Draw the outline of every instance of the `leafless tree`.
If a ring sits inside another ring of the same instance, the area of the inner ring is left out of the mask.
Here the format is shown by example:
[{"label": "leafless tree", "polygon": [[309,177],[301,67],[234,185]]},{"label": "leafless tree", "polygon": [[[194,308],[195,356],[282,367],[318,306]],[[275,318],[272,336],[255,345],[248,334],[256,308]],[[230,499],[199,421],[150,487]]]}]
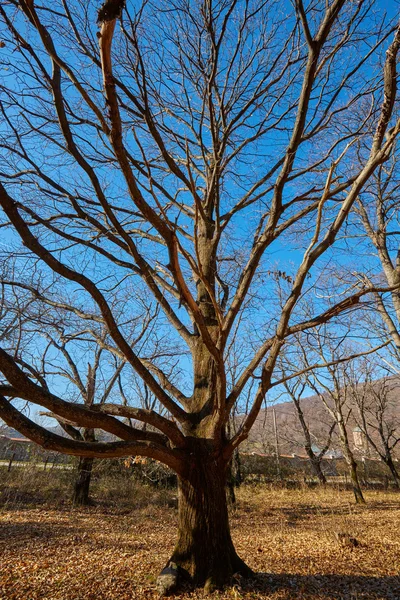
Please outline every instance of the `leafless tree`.
[{"label": "leafless tree", "polygon": [[400,442],[400,419],[398,413],[399,406],[398,397],[400,383],[397,377],[378,377],[376,364],[372,364],[368,361],[364,360],[356,366],[357,373],[349,380],[351,400],[356,409],[356,420],[367,445],[366,453],[373,451],[389,469],[392,476],[395,487],[400,488],[400,476],[395,463],[395,452]]},{"label": "leafless tree", "polygon": [[[4,324],[4,335],[5,339],[18,332],[18,345],[9,340],[7,345],[14,350],[14,359],[22,364],[29,352],[32,374],[48,390],[52,387],[63,390],[63,397],[73,403],[81,402],[89,408],[111,402],[128,406],[133,404],[149,411],[157,409],[162,411],[162,407],[157,407],[157,400],[140,381],[125,378],[122,373],[126,362],[116,354],[108,350],[109,344],[107,331],[102,328],[81,329],[82,324],[54,292],[50,295],[40,287],[39,277],[33,278],[39,281],[20,282],[15,278],[2,276],[3,291],[2,298],[3,313],[8,317],[6,323],[0,314],[0,319]],[[79,505],[90,504],[89,492],[94,457],[80,456],[73,495],[73,503]],[[49,411],[42,411],[39,415],[54,419],[69,437],[77,441],[96,442],[96,430],[89,427],[77,428],[72,421]],[[134,336],[129,343],[144,347],[155,316],[143,305],[143,311],[130,323]],[[146,424],[135,423],[140,427],[146,428]],[[132,427],[131,418],[125,420]]]},{"label": "leafless tree", "polygon": [[[358,274],[359,278],[363,280],[366,286],[373,282],[386,283],[395,288],[400,279],[399,216],[399,210],[400,206],[398,198],[400,183],[397,154],[395,152],[389,162],[377,170],[366,189],[360,196],[354,208],[364,229],[369,243],[362,244],[363,251],[372,257],[367,271]],[[393,340],[395,372],[400,372],[399,366],[395,364],[399,361],[400,353],[400,333],[399,329],[400,313],[400,301],[399,292],[394,290],[388,293],[374,292],[375,302],[373,308],[381,317],[378,321],[373,312],[371,320],[377,329],[382,323]],[[362,243],[362,235],[358,236]]]},{"label": "leafless tree", "polygon": [[[104,350],[101,346],[95,346],[93,351],[89,353],[93,356],[88,356],[89,352],[80,347],[81,354],[77,359],[69,350],[69,343],[71,339],[60,330],[57,337],[54,332],[47,331],[45,334],[48,341],[45,351],[50,353],[53,348],[57,351],[56,357],[46,361],[46,373],[42,374],[44,381],[47,374],[60,380],[63,378],[73,385],[76,389],[85,406],[90,408],[97,404],[102,405],[106,403],[121,376],[125,362],[116,360],[108,377],[104,372],[103,358]],[[90,503],[89,494],[94,458],[82,456],[79,460],[76,480],[74,485],[73,500],[73,505],[86,505]],[[63,419],[52,413],[42,412],[43,416],[55,418],[64,431],[74,440],[85,442],[96,442],[96,432],[94,428],[76,428],[73,422]],[[69,390],[73,402],[76,395]]]},{"label": "leafless tree", "polygon": [[[373,0],[281,3],[263,0],[131,2],[107,0],[96,15],[93,4],[78,0],[55,0],[51,6],[38,4],[33,0],[6,0],[0,7],[3,40],[0,59],[6,74],[1,84],[2,150],[0,201],[7,230],[4,252],[16,253],[28,265],[40,264],[48,286],[55,274],[62,280],[65,308],[82,321],[82,328],[107,330],[108,348],[134,371],[168,413],[111,403],[88,406],[68,401],[54,388],[48,390],[26,364],[18,363],[13,352],[0,349],[1,390],[0,417],[45,448],[87,457],[111,457],[135,454],[151,457],[171,467],[179,477],[179,536],[171,561],[179,570],[210,589],[225,582],[234,572],[251,573],[236,553],[230,535],[225,490],[226,469],[236,448],[246,439],[269,390],[281,348],[294,333],[308,329],[360,304],[376,286],[357,279],[317,304],[317,311],[300,320],[298,306],[306,306],[334,254],[342,252],[338,239],[353,219],[351,209],[377,169],[391,158],[400,129],[397,99],[397,59],[400,43],[400,30],[386,14],[377,17]],[[28,402],[86,429],[104,429],[120,441],[95,442],[66,439],[47,430],[22,413],[20,401]],[[132,345],[129,326],[140,296],[160,308],[151,351]],[[231,439],[225,434],[229,414],[250,390],[252,400],[247,414]],[[180,383],[163,370],[157,359],[160,340],[175,352]],[[242,367],[233,382],[226,368],[229,354],[241,347]],[[120,418],[130,418],[151,426],[152,430],[129,425]],[[279,250],[282,261],[274,264]]]},{"label": "leafless tree", "polygon": [[[316,450],[310,423],[305,416],[301,400],[304,396],[304,392],[307,386],[307,381],[300,378],[294,381],[286,380],[283,384],[285,389],[292,401],[295,408],[298,419],[304,438],[304,447],[310,462],[312,470],[321,484],[326,484],[327,480],[321,466],[322,461],[330,447],[333,433],[336,426],[336,420],[332,419],[328,429],[326,437],[320,449]],[[321,427],[321,424],[315,422],[316,415],[314,417],[312,425]]]},{"label": "leafless tree", "polygon": [[[399,204],[398,195],[400,187],[397,153],[394,153],[389,162],[379,167],[366,188],[361,194],[354,208],[366,235],[366,241],[358,234],[361,244],[361,251],[371,257],[368,270],[358,273],[358,277],[367,285],[385,283],[395,287],[400,278],[399,217]],[[398,442],[397,425],[393,416],[392,388],[397,388],[397,381],[385,378],[375,384],[371,379],[371,371],[376,369],[366,362],[361,370],[365,377],[365,383],[354,391],[354,400],[357,404],[359,416],[359,425],[371,446],[391,471],[395,485],[399,487],[399,475],[393,460],[393,451]],[[365,320],[369,329],[374,330],[377,337],[388,335],[392,341],[383,359],[390,372],[398,376],[400,372],[400,311],[399,292],[394,290],[390,292],[375,292]],[[373,433],[378,433],[378,440]]]},{"label": "leafless tree", "polygon": [[[325,327],[314,330],[312,346],[326,366],[323,371],[313,370],[307,372],[307,383],[313,390],[336,423],[343,455],[348,467],[353,490],[356,503],[364,504],[365,500],[361,488],[358,473],[358,467],[352,447],[352,441],[348,427],[348,422],[352,412],[352,376],[353,372],[352,363],[348,358],[351,352],[346,340],[346,335],[348,331],[343,334],[338,332],[334,337],[328,333]],[[308,354],[311,354],[311,347],[308,347]]]}]

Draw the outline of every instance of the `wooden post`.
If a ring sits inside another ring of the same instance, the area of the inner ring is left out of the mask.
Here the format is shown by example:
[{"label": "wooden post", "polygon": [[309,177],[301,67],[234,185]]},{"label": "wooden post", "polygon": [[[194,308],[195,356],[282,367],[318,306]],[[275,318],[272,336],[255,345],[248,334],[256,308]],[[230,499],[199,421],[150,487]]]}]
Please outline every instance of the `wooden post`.
[{"label": "wooden post", "polygon": [[9,461],[8,468],[8,472],[12,471],[11,470],[12,464],[15,457],[15,452],[13,452],[11,457]]}]

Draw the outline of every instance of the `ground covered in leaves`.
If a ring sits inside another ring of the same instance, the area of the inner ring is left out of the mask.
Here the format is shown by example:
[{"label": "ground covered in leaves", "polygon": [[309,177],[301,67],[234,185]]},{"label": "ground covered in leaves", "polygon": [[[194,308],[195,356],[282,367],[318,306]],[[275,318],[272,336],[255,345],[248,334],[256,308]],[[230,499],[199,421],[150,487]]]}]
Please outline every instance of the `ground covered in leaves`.
[{"label": "ground covered in leaves", "polygon": [[[349,491],[289,490],[245,487],[239,492],[237,506],[231,516],[233,538],[239,553],[258,574],[253,581],[234,581],[224,592],[216,592],[212,598],[231,599],[248,599],[267,598],[273,600],[400,600],[400,494],[371,491],[366,493],[367,507],[355,507]],[[124,600],[156,598],[155,577],[172,552],[176,532],[177,512],[171,499],[172,491],[157,497],[157,502],[146,505],[142,502],[130,507],[99,505],[82,510],[72,509],[67,505],[33,507],[22,504],[5,503],[0,511],[0,598],[10,600]],[[335,532],[348,534],[359,541],[358,547],[342,547],[335,537]],[[203,590],[188,590],[180,598],[204,598]]]}]

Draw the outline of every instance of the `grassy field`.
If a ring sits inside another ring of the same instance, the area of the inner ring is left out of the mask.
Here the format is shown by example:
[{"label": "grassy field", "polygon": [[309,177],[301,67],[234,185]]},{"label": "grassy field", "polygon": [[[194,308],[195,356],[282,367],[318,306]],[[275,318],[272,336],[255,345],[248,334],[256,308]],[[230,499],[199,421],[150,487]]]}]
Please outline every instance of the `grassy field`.
[{"label": "grassy field", "polygon": [[[63,486],[47,501],[29,492],[18,492],[17,475],[8,483],[8,495],[4,493],[0,515],[0,598],[10,600],[123,600],[156,598],[155,577],[170,555],[175,539],[177,515],[173,500],[174,491],[163,490],[155,491],[137,484],[124,495],[97,484],[96,495],[103,494],[103,502],[87,509],[71,509]],[[235,581],[223,592],[216,592],[212,598],[235,599],[269,598],[275,600],[400,600],[400,496],[392,492],[366,492],[367,507],[355,507],[350,492],[334,490],[292,490],[243,487],[239,492],[237,505],[231,516],[233,538],[240,554],[259,575],[252,581]],[[358,547],[342,547],[335,537],[335,532],[348,533],[359,541]],[[204,598],[203,590],[187,590],[180,598]],[[45,486],[36,480],[35,484],[44,494]],[[43,474],[51,488],[51,476]]]}]

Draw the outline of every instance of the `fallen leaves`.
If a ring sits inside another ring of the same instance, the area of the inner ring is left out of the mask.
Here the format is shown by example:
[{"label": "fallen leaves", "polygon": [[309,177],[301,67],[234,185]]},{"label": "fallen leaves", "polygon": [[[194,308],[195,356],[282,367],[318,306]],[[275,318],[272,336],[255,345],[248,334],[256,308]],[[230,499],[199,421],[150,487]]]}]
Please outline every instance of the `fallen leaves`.
[{"label": "fallen leaves", "polygon": [[[399,497],[394,494],[367,492],[368,505],[360,509],[351,505],[349,493],[330,491],[289,491],[249,490],[245,488],[239,492],[239,503],[231,518],[233,536],[238,552],[259,575],[252,581],[236,580],[224,592],[216,592],[212,597],[221,599],[322,600],[398,600],[400,596],[400,540]],[[156,599],[155,577],[167,561],[172,551],[176,533],[177,514],[174,508],[151,506],[144,508],[133,508],[131,512],[96,508],[82,510],[14,509],[10,506],[0,513],[0,599],[5,600],[126,600]],[[360,546],[351,549],[338,544],[334,533],[338,530],[361,541]],[[188,590],[179,597],[195,599],[205,598],[202,590]]]}]

